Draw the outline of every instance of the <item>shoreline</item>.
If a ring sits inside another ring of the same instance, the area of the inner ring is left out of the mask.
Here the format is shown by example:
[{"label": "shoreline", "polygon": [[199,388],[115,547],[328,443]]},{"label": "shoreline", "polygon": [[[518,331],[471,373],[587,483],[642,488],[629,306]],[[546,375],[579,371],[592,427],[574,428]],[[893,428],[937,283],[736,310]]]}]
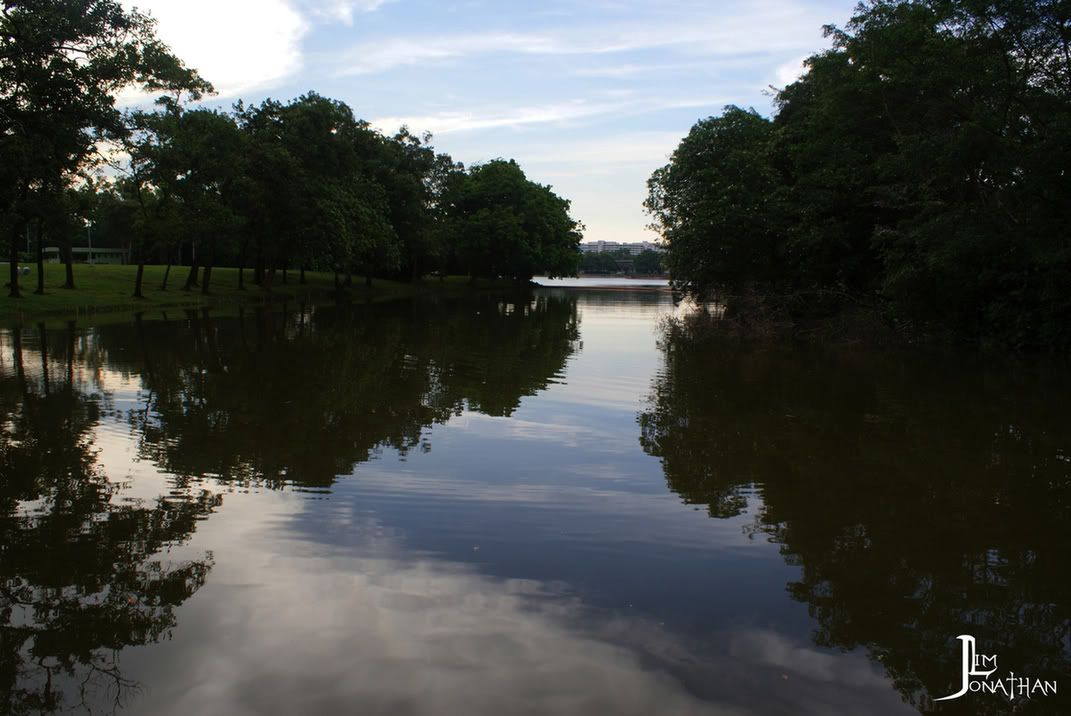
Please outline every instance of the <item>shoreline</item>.
[{"label": "shoreline", "polygon": [[[286,284],[277,273],[272,289],[265,289],[252,283],[252,270],[245,271],[246,288],[237,288],[238,268],[213,266],[209,293],[203,294],[198,286],[186,291],[183,287],[189,266],[172,266],[167,290],[160,289],[165,266],[146,265],[143,281],[144,299],[132,297],[136,265],[80,264],[75,266],[75,289],[64,289],[65,269],[64,264],[45,264],[45,295],[34,294],[37,284],[36,268],[31,265],[31,275],[19,277],[20,299],[5,296],[0,297],[0,325],[7,327],[58,321],[91,319],[95,321],[120,316],[125,320],[140,312],[164,310],[213,309],[231,307],[271,305],[302,300],[315,303],[334,301],[338,298],[333,273],[306,271],[306,284],[299,284],[297,271],[290,272]],[[371,287],[365,286],[364,277],[355,277],[352,284],[342,289],[348,299],[378,300],[424,295],[463,293],[476,291],[517,289],[518,284],[512,281],[481,281],[471,284],[468,277],[447,276],[444,280],[432,278],[413,283],[375,278]],[[7,276],[8,264],[2,263],[0,268]]]}]

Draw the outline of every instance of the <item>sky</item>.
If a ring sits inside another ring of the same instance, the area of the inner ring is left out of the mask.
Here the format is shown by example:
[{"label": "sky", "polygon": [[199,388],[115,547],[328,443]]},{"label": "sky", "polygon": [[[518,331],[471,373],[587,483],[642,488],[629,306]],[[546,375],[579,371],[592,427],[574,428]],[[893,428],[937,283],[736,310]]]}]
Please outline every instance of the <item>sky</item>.
[{"label": "sky", "polygon": [[585,241],[655,241],[642,206],[650,173],[666,163],[677,143],[697,120],[719,113],[728,103],[753,108],[766,115],[772,112],[770,87],[782,87],[800,74],[804,57],[829,46],[821,26],[846,22],[856,0],[760,0],[753,2],[596,0],[573,2],[386,0],[127,0],[126,5],[149,13],[158,20],[158,35],[190,66],[197,68],[218,90],[206,104],[228,107],[239,98],[255,103],[269,97],[286,101],[311,90],[348,103],[358,117],[391,134],[403,124],[415,132],[432,132],[434,146],[468,165],[501,157],[517,159],[531,180],[547,185],[572,202],[572,214],[586,226]]}]

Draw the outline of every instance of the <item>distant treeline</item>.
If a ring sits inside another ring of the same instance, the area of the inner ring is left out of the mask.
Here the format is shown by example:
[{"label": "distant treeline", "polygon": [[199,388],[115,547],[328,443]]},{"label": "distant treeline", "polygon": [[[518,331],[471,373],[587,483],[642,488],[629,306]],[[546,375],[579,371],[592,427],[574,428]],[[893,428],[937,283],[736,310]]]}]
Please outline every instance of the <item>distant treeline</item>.
[{"label": "distant treeline", "polygon": [[721,297],[732,310],[762,303],[793,315],[837,312],[849,303],[865,302],[900,324],[942,328],[972,339],[1021,346],[1071,346],[1071,53],[1071,6],[1059,0],[873,0],[860,5],[845,28],[826,27],[833,49],[809,57],[803,77],[775,93],[777,111],[772,120],[736,106],[696,124],[666,165],[650,178],[647,206],[666,242],[668,266],[677,290],[703,298]]},{"label": "distant treeline", "polygon": [[609,274],[620,273],[627,269],[631,272],[638,274],[660,274],[664,272],[663,255],[659,252],[648,249],[634,255],[627,248],[606,252],[584,252],[580,268],[583,273],[592,274]]},{"label": "distant treeline", "polygon": [[[0,224],[10,260],[10,295],[19,296],[17,265],[23,248],[38,262],[38,291],[43,291],[42,246],[59,244],[68,267],[67,287],[74,288],[71,239],[92,230],[97,246],[122,246],[139,266],[133,293],[141,295],[142,266],[148,262],[191,264],[184,284],[209,289],[212,265],[250,267],[252,282],[268,286],[279,269],[334,271],[342,282],[352,274],[415,278],[434,271],[523,280],[537,274],[572,275],[579,269],[582,226],[569,215],[569,203],[547,187],[530,181],[515,161],[495,160],[467,169],[404,128],[391,137],[376,131],[342,102],[310,93],[287,103],[270,100],[251,106],[238,102],[231,113],[188,105],[213,89],[155,38],[154,21],[111,0],[58,0],[46,3],[4,2],[0,14]],[[118,111],[115,94],[131,85],[163,93],[154,110]]]}]

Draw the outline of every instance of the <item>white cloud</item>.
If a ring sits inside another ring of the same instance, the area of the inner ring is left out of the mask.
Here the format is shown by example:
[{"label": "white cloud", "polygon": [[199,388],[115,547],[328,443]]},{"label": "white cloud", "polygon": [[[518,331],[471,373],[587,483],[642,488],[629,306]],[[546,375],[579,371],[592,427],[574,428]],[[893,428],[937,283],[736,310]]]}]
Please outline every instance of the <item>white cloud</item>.
[{"label": "white cloud", "polygon": [[300,71],[303,63],[301,43],[310,26],[303,16],[283,0],[127,0],[126,4],[148,13],[158,20],[157,34],[187,65],[197,69],[203,77],[212,82],[221,97],[226,98],[274,84]]},{"label": "white cloud", "polygon": [[[152,15],[158,22],[157,33],[188,66],[195,68],[214,85],[220,97],[229,98],[248,92],[267,88],[300,73],[304,67],[303,41],[315,23],[338,22],[351,25],[356,14],[372,12],[393,0],[124,0],[124,4]],[[142,95],[127,93],[120,99],[127,102],[144,100]]]},{"label": "white cloud", "polygon": [[302,5],[315,17],[319,19],[338,21],[348,25],[352,24],[355,13],[362,13],[373,12],[393,0],[302,0]]},{"label": "white cloud", "polygon": [[391,132],[403,125],[420,132],[429,131],[437,135],[482,129],[505,128],[518,128],[529,125],[564,123],[613,114],[619,117],[631,116],[670,109],[708,108],[718,110],[726,103],[720,98],[641,98],[610,94],[605,101],[574,100],[567,102],[499,110],[489,107],[473,111],[445,111],[421,115],[379,117],[369,121],[373,126],[385,132]]},{"label": "white cloud", "polygon": [[[820,25],[827,20],[820,10],[787,0],[770,0],[745,8],[715,9],[682,8],[659,17],[614,23],[566,25],[549,32],[493,32],[394,37],[357,44],[332,62],[339,76],[382,72],[396,67],[420,64],[427,61],[500,53],[554,55],[601,55],[633,51],[673,48],[690,56],[723,57],[751,53],[768,53],[811,48],[820,37]],[[640,65],[622,65],[618,71],[625,74],[640,71]]]},{"label": "white cloud", "polygon": [[777,67],[775,74],[778,87],[782,88],[798,80],[806,71],[805,62],[808,56],[802,56]]},{"label": "white cloud", "polygon": [[689,62],[687,63],[646,63],[642,64],[630,63],[592,67],[584,67],[573,69],[572,74],[578,77],[603,78],[628,78],[661,73],[686,71],[709,68],[709,62]]},{"label": "white cloud", "polygon": [[436,135],[464,131],[505,127],[518,128],[527,125],[566,122],[600,115],[622,108],[622,103],[592,103],[577,101],[496,111],[492,109],[481,112],[462,112],[446,111],[433,114],[413,116],[387,116],[371,120],[372,125],[384,131],[391,132],[403,125],[418,131],[429,131]]},{"label": "white cloud", "polygon": [[358,45],[341,54],[339,58],[331,61],[336,67],[336,75],[341,76],[377,73],[402,66],[418,65],[428,61],[495,52],[510,52],[526,54],[552,54],[566,50],[552,39],[541,35],[510,33],[487,33],[483,34],[463,34],[441,37],[408,38],[402,37],[379,40]]}]

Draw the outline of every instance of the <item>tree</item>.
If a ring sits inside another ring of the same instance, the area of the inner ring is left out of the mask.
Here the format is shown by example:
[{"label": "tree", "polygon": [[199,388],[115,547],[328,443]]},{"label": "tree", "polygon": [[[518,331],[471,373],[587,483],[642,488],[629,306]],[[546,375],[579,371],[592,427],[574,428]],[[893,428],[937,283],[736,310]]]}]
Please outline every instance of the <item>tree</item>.
[{"label": "tree", "polygon": [[117,0],[57,0],[53,2],[20,2],[5,0],[0,7],[0,154],[5,158],[0,187],[0,212],[6,214],[11,240],[10,296],[19,297],[17,237],[28,220],[24,205],[31,191],[46,185],[63,187],[92,154],[98,140],[116,137],[123,131],[114,102],[115,92],[131,84],[153,89],[189,89],[198,94],[211,88],[154,37],[153,20],[135,11],[126,11]]},{"label": "tree", "polygon": [[777,114],[772,121],[730,107],[722,116],[701,121],[682,142],[669,165],[652,175],[647,206],[667,242],[669,267],[679,290],[699,296],[738,293],[743,288],[773,296],[807,296],[800,306],[819,313],[863,301],[901,322],[938,326],[975,339],[1018,345],[1071,346],[1071,249],[1067,232],[1071,178],[1064,168],[1071,159],[1071,56],[1067,55],[1071,18],[1065,3],[1048,0],[1003,0],[987,3],[964,0],[873,0],[860,5],[845,28],[826,27],[833,48],[810,57],[804,76],[776,93]]},{"label": "tree", "polygon": [[217,111],[205,109],[184,110],[176,102],[166,101],[159,112],[135,116],[134,123],[140,130],[131,148],[130,176],[144,213],[149,212],[146,182],[176,202],[182,225],[191,246],[191,265],[184,289],[188,290],[197,284],[200,265],[205,265],[200,285],[203,293],[209,293],[212,268],[218,255],[229,248],[240,228],[241,216],[238,212],[237,190],[244,172],[245,155],[245,139],[232,117]]},{"label": "tree", "polygon": [[496,160],[474,167],[451,183],[445,196],[448,235],[454,246],[457,265],[474,278],[492,278],[505,277],[525,281],[540,272],[553,276],[575,275],[580,263],[579,245],[584,227],[569,215],[569,202],[553,193],[550,187],[531,183],[515,161]]},{"label": "tree", "polygon": [[[284,140],[283,106],[279,101],[267,100],[258,106],[246,106],[240,102],[235,106],[235,116],[239,127],[246,137],[247,157],[245,181],[241,195],[246,220],[238,254],[238,288],[244,288],[244,269],[247,261],[252,257],[254,264],[254,284],[263,285],[266,264],[274,264],[276,254],[280,253],[284,237],[293,235],[309,224],[303,224],[300,210],[305,205],[300,172],[303,168]],[[299,245],[298,258],[303,267],[311,258],[303,243]]]},{"label": "tree", "polygon": [[777,219],[772,199],[779,180],[771,161],[773,124],[753,111],[729,106],[721,116],[704,120],[696,124],[671,157],[670,164],[654,173],[648,183],[650,193],[645,205],[654,218],[654,227],[662,234],[667,246],[666,260],[676,291],[704,296],[715,290],[737,292],[757,283],[766,284],[776,281],[779,269]]},{"label": "tree", "polygon": [[602,274],[611,274],[618,272],[618,265],[613,254],[606,252],[585,252],[582,258],[581,268],[585,273]]},{"label": "tree", "polygon": [[661,252],[645,249],[635,257],[634,264],[636,272],[640,274],[660,274],[664,272],[663,263],[663,257]]},{"label": "tree", "polygon": [[437,234],[431,230],[432,212],[438,177],[434,174],[443,170],[443,164],[453,165],[449,157],[437,156],[430,144],[431,135],[415,136],[405,126],[388,141],[383,141],[383,159],[378,162],[374,175],[383,188],[391,224],[399,250],[399,260],[392,263],[399,264],[404,276],[412,281],[426,273],[438,255]]},{"label": "tree", "polygon": [[934,0],[916,3],[875,3],[859,10],[844,30],[830,29],[836,50],[851,59],[858,82],[870,88],[885,108],[883,123],[893,135],[896,146],[879,159],[878,198],[897,211],[891,220],[882,221],[873,235],[873,247],[884,267],[880,290],[903,316],[917,320],[932,317],[967,334],[1015,344],[1068,345],[1071,313],[1071,251],[1067,231],[1071,177],[1061,168],[1071,157],[1071,140],[1065,128],[1071,120],[1071,58],[1067,53],[1071,19],[1066,4],[1049,0],[984,2]]},{"label": "tree", "polygon": [[[257,255],[255,281],[269,285],[274,267],[284,267],[292,260],[348,276],[353,270],[363,270],[370,279],[372,273],[397,270],[399,259],[397,225],[414,235],[422,231],[424,207],[421,180],[399,164],[406,151],[392,147],[393,143],[354,117],[351,109],[343,103],[310,92],[285,105],[270,100],[253,107],[236,106],[238,122],[248,141],[249,155],[244,210],[250,218],[246,244],[253,243]],[[419,141],[413,150],[419,158],[425,155]],[[245,247],[239,260],[244,265]],[[416,215],[407,211],[416,206]]]},{"label": "tree", "polygon": [[380,184],[364,181],[351,187],[353,201],[350,207],[349,221],[353,238],[353,268],[364,273],[367,286],[371,286],[373,274],[398,270],[400,263],[399,240],[394,226],[390,220],[390,211],[388,194]]},{"label": "tree", "polygon": [[355,118],[347,104],[309,92],[279,109],[278,131],[283,150],[293,160],[296,172],[285,189],[294,195],[289,204],[292,221],[296,221],[295,231],[288,236],[284,231],[280,237],[282,242],[275,250],[270,270],[287,263],[292,255],[300,256],[303,263],[322,264],[326,260],[336,272],[349,272],[352,268],[362,198],[355,185],[361,175],[359,165],[362,148],[364,156],[379,154],[378,136]]}]

